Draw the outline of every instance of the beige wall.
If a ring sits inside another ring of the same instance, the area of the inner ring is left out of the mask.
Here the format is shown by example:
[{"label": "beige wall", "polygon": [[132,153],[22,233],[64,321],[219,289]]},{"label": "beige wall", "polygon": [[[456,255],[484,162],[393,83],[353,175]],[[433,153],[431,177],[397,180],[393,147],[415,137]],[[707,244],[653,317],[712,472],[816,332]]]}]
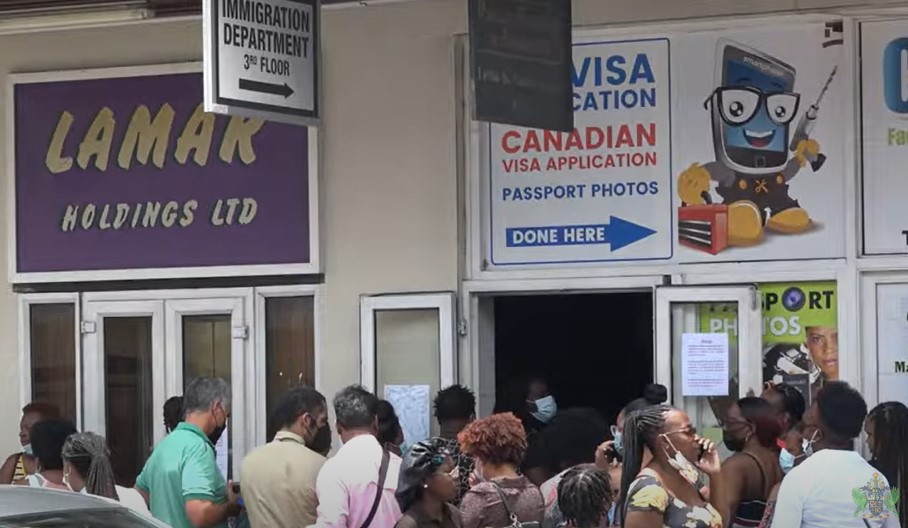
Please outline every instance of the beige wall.
[{"label": "beige wall", "polygon": [[[329,396],[340,386],[358,379],[358,298],[360,294],[404,291],[451,290],[457,289],[457,142],[453,35],[466,31],[466,0],[424,0],[363,8],[328,11],[324,17],[324,88],[325,98],[322,177],[324,258],[326,279],[323,326],[322,389]],[[47,33],[0,36],[0,73],[134,65],[201,59],[200,23],[170,22],[104,29],[56,31]],[[837,0],[574,0],[576,22],[582,26],[675,18],[763,13],[848,5],[858,2]],[[14,450],[18,407],[17,306],[9,285],[0,292],[0,364],[7,366],[0,373],[0,454]],[[6,218],[6,200],[0,200],[0,213]],[[887,5],[903,2],[877,1],[860,3]]]}]

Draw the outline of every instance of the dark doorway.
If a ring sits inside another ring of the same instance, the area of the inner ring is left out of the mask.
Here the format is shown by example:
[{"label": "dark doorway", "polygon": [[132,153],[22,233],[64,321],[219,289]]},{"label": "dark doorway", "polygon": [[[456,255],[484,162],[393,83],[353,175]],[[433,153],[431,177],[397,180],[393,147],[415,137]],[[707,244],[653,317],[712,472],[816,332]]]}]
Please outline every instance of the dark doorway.
[{"label": "dark doorway", "polygon": [[516,296],[496,297],[494,305],[496,385],[499,392],[515,379],[532,375],[541,375],[546,379],[560,409],[575,407],[592,407],[598,409],[606,420],[612,423],[620,409],[632,399],[641,396],[645,385],[653,381],[653,309],[651,292],[572,295]]}]

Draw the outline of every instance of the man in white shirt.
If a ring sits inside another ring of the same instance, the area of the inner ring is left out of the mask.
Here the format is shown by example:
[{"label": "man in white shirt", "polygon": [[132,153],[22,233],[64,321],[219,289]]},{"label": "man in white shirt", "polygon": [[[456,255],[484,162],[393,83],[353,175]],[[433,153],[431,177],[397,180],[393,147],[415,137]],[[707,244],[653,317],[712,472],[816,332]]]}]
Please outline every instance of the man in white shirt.
[{"label": "man in white shirt", "polygon": [[316,482],[318,504],[316,528],[392,528],[402,516],[395,494],[401,463],[400,457],[386,452],[376,438],[378,427],[377,418],[378,398],[361,386],[350,386],[340,391],[335,397],[334,402],[337,430],[343,445],[336,455],[325,462]]},{"label": "man in white shirt", "polygon": [[815,453],[785,476],[779,491],[771,526],[773,528],[898,528],[898,515],[883,507],[881,512],[873,512],[868,501],[871,488],[882,487],[888,495],[888,483],[885,477],[876,470],[854,450],[854,441],[860,435],[868,410],[861,394],[844,382],[828,382],[819,393],[805,416],[805,429],[816,429]]}]

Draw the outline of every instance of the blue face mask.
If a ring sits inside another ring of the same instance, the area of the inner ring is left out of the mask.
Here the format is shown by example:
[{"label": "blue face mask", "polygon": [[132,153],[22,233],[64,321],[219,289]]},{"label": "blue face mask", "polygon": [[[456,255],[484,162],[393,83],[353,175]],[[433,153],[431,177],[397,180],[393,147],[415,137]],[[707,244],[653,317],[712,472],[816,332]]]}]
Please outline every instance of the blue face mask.
[{"label": "blue face mask", "polygon": [[557,405],[553,396],[549,395],[534,402],[537,410],[531,414],[532,416],[541,422],[547,423],[554,417],[557,412]]},{"label": "blue face mask", "polygon": [[623,433],[618,430],[616,426],[611,426],[611,432],[613,439],[613,446],[616,452],[623,455]]},{"label": "blue face mask", "polygon": [[33,449],[31,445],[32,444],[25,444],[27,445],[23,446],[23,451],[26,455],[33,456]]},{"label": "blue face mask", "polygon": [[[793,469],[796,457],[787,450],[783,448],[779,456],[779,462],[784,474],[786,474]],[[803,456],[809,458],[813,453],[813,443],[815,442],[816,432],[810,440],[802,440],[802,448]]]},{"label": "blue face mask", "polygon": [[794,467],[795,457],[788,450],[783,448],[780,453],[779,458],[779,462],[783,473],[787,474]]}]

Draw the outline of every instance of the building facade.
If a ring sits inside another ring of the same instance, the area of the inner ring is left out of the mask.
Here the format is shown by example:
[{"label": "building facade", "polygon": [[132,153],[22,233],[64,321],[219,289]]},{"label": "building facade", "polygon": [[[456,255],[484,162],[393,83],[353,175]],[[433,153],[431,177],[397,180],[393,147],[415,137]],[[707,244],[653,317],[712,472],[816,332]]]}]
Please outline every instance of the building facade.
[{"label": "building facade", "polygon": [[[195,17],[128,21],[141,14],[71,14],[12,20],[0,27],[5,97],[3,156],[8,193],[4,201],[10,286],[0,301],[5,377],[1,448],[16,450],[14,430],[22,405],[34,399],[54,400],[83,428],[106,433],[118,454],[117,474],[127,482],[163,432],[159,408],[192,375],[215,374],[231,378],[236,399],[223,467],[267,438],[267,403],[293,382],[312,383],[328,396],[346,384],[359,381],[406,408],[408,437],[431,431],[429,396],[455,380],[477,389],[482,414],[489,412],[505,380],[535,371],[594,387],[601,378],[615,399],[632,397],[640,384],[622,385],[621,378],[659,381],[710,435],[727,402],[766,381],[795,383],[809,397],[827,379],[844,379],[860,387],[870,403],[908,397],[904,325],[908,324],[908,219],[900,206],[899,147],[908,143],[898,117],[905,112],[903,42],[908,33],[908,5],[796,0],[765,2],[574,2],[575,133],[554,134],[479,123],[471,120],[466,8],[462,1],[417,0],[325,7],[323,15],[323,123],[318,129],[208,117],[196,111],[201,99],[201,22]],[[519,350],[545,331],[525,314],[558,311],[554,305],[513,307],[528,298],[573,301],[590,295],[612,303],[602,317],[616,322],[624,302],[639,302],[634,332],[608,329],[620,352],[604,343],[593,359],[553,348],[537,351],[522,369]],[[508,317],[518,330],[505,334]]]}]

